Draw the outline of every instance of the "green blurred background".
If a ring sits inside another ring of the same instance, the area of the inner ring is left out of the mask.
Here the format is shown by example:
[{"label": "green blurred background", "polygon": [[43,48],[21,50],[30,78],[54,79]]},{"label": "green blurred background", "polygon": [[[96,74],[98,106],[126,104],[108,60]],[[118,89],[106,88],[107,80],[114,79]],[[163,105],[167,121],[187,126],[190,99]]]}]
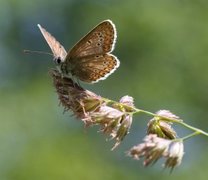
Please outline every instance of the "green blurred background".
[{"label": "green blurred background", "polygon": [[[204,0],[121,0],[87,0],[61,0],[57,1],[45,0],[0,0],[0,143],[0,180],[48,180],[83,179],[87,180],[102,179],[108,180],[121,179],[196,179],[207,179],[208,153],[207,139],[202,136],[191,139],[185,143],[185,155],[182,165],[170,175],[168,171],[162,170],[161,166],[162,162],[157,163],[154,167],[144,168],[141,161],[137,162],[125,156],[125,151],[142,140],[146,129],[146,124],[149,117],[145,116],[135,116],[131,132],[116,151],[110,152],[113,142],[106,142],[104,135],[97,133],[98,127],[85,130],[81,121],[73,119],[70,113],[63,114],[63,108],[58,105],[58,100],[48,72],[50,68],[54,67],[51,57],[37,54],[26,55],[22,53],[22,49],[40,50],[50,52],[49,48],[36,25],[39,23],[50,32],[68,49],[93,27],[101,21],[111,19],[117,27],[118,37],[114,53],[121,61],[120,68],[106,80],[93,85],[83,85],[87,88],[103,96],[117,100],[124,95],[133,95],[137,107],[154,112],[160,109],[168,109],[178,115],[188,123],[207,131],[208,119],[208,93],[208,1]],[[191,132],[179,127],[175,127],[181,136]]]}]

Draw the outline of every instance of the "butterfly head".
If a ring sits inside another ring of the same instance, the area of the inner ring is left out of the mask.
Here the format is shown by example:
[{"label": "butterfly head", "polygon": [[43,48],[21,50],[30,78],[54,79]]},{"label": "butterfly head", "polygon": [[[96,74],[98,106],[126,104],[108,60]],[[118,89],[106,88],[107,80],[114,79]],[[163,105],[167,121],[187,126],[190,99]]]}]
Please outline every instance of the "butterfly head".
[{"label": "butterfly head", "polygon": [[56,65],[59,66],[63,63],[63,59],[62,61],[61,57],[54,57],[54,59],[53,60]]},{"label": "butterfly head", "polygon": [[67,75],[68,73],[67,67],[66,66],[65,59],[64,59],[60,57],[54,57],[54,59],[53,60],[57,68],[60,72],[61,73]]}]

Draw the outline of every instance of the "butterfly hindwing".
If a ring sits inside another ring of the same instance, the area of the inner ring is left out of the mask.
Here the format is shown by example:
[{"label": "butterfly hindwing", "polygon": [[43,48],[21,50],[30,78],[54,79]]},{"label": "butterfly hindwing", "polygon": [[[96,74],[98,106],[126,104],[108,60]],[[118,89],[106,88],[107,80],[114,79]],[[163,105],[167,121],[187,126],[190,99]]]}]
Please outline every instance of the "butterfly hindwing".
[{"label": "butterfly hindwing", "polygon": [[114,55],[110,54],[105,54],[101,55],[93,55],[85,57],[79,58],[81,59],[76,59],[77,61],[76,66],[72,69],[71,74],[77,77],[81,80],[85,82],[92,83],[98,82],[99,80],[103,80],[105,79],[118,68],[120,63],[119,60]]}]

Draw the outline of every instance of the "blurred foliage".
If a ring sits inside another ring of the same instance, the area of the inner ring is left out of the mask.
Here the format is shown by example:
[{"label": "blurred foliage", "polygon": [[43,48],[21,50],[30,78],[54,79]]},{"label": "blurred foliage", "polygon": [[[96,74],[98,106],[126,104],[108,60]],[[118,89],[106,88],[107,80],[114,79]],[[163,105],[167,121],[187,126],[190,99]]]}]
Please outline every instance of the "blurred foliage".
[{"label": "blurred foliage", "polygon": [[[62,0],[58,1],[40,0],[0,0],[0,84],[0,120],[1,124],[0,129],[0,179],[4,180],[17,179],[129,179],[151,179],[155,178],[166,179],[206,179],[207,175],[206,168],[208,164],[207,147],[207,140],[199,137],[190,140],[185,143],[185,158],[180,168],[176,169],[170,176],[166,172],[161,175],[160,166],[146,169],[142,167],[141,162],[132,161],[124,156],[124,151],[140,141],[144,135],[146,123],[143,117],[134,117],[134,121],[132,131],[119,148],[113,152],[109,152],[112,144],[105,141],[105,137],[98,133],[96,128],[85,131],[82,124],[70,117],[70,113],[62,114],[63,109],[59,107],[57,97],[52,86],[52,82],[47,71],[54,66],[51,57],[36,54],[26,55],[22,53],[23,49],[50,51],[36,24],[40,23],[50,32],[68,49],[93,27],[101,21],[110,18],[116,25],[118,33],[117,43],[114,53],[121,61],[121,67],[106,80],[93,85],[83,85],[98,94],[116,100],[127,94],[133,96],[137,107],[146,109],[154,112],[160,109],[169,109],[189,123],[205,130],[208,124],[207,117],[208,98],[207,94],[208,84],[208,21],[208,1],[202,0],[195,1],[191,0],[128,0],[102,0]],[[179,129],[181,134],[188,133],[182,129]]]}]

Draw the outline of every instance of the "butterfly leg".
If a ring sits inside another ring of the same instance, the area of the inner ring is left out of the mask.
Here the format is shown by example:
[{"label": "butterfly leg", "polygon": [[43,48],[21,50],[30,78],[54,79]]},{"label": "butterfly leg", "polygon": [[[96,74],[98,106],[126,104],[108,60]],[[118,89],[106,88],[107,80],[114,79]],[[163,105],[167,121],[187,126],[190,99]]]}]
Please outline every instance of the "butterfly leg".
[{"label": "butterfly leg", "polygon": [[81,87],[80,81],[77,77],[76,80],[77,78],[77,84]]}]

